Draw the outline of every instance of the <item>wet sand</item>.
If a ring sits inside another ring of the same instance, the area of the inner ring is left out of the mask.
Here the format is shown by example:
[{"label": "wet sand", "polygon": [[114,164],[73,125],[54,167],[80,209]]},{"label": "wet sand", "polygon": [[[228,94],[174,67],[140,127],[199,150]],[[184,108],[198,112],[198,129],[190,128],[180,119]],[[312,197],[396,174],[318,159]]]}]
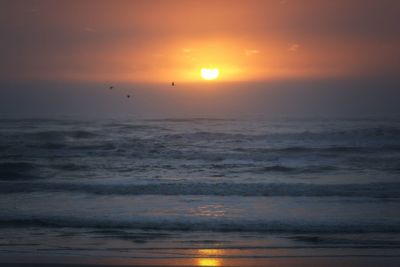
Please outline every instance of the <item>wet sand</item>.
[{"label": "wet sand", "polygon": [[223,266],[242,266],[253,267],[257,266],[276,267],[307,267],[311,266],[315,267],[319,266],[324,267],[376,267],[374,266],[396,267],[400,266],[400,255],[393,257],[334,257],[281,258],[265,258],[259,259],[255,258],[243,259],[197,258],[175,259],[105,259],[98,260],[92,259],[78,260],[74,260],[62,258],[58,259],[53,258],[51,259],[32,259],[26,258],[20,259],[9,257],[0,259],[0,266],[5,267],[94,267],[113,267],[130,266],[134,267],[151,266],[155,267],[168,266],[181,267],[198,266],[208,266],[212,267]]}]

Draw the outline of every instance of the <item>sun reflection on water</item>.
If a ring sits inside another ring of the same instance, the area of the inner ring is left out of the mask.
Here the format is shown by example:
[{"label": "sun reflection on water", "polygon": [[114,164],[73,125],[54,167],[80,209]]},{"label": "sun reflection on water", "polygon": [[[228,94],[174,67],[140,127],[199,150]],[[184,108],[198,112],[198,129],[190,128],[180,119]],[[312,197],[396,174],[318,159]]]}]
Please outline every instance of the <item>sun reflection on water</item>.
[{"label": "sun reflection on water", "polygon": [[204,266],[215,267],[222,266],[222,261],[220,259],[212,258],[199,258],[197,261],[197,266]]},{"label": "sun reflection on water", "polygon": [[201,257],[197,259],[197,266],[205,266],[214,267],[223,266],[223,264],[222,259],[216,257],[223,255],[224,255],[224,250],[220,249],[199,249],[197,254]]},{"label": "sun reflection on water", "polygon": [[200,206],[193,210],[193,213],[198,216],[207,217],[222,217],[226,215],[226,211],[224,206],[222,205],[202,205],[204,206]]}]

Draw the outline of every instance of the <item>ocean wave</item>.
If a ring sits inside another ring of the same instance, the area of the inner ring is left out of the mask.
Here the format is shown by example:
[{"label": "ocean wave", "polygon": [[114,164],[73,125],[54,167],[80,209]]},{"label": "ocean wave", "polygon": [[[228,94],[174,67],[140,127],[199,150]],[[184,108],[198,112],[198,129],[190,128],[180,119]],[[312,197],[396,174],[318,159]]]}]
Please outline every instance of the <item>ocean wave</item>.
[{"label": "ocean wave", "polygon": [[298,154],[307,153],[374,153],[378,151],[389,150],[400,150],[400,146],[395,146],[373,147],[368,147],[346,146],[334,146],[318,147],[308,146],[310,147],[302,146],[286,146],[288,147],[276,148],[238,148],[234,151],[242,152],[265,153],[263,154],[270,153]]},{"label": "ocean wave", "polygon": [[313,173],[324,172],[337,170],[338,168],[334,166],[322,165],[299,166],[299,167],[280,165],[281,164],[266,166],[261,166],[254,164],[226,164],[223,163],[219,164],[212,164],[209,168],[213,170],[225,170],[232,171],[236,173],[253,173],[260,174],[273,172],[271,173],[285,173],[292,174]]},{"label": "ocean wave", "polygon": [[67,148],[67,144],[66,143],[58,142],[46,142],[39,145],[34,145],[30,146],[33,148],[37,148],[51,150],[58,150]]},{"label": "ocean wave", "polygon": [[50,167],[57,170],[68,171],[83,171],[91,169],[88,167],[90,166],[80,164],[70,163],[67,163],[63,164],[58,164],[50,165]]},{"label": "ocean wave", "polygon": [[173,118],[155,119],[148,119],[144,121],[161,122],[184,122],[182,123],[187,122],[229,122],[236,121],[236,119],[218,118],[209,118],[203,117],[205,118],[198,117],[200,118]]},{"label": "ocean wave", "polygon": [[367,127],[355,128],[343,130],[339,130],[335,129],[336,130],[322,131],[305,131],[299,132],[287,133],[275,134],[277,135],[288,136],[292,135],[294,136],[314,138],[320,137],[331,138],[342,138],[346,139],[347,138],[351,139],[360,138],[374,138],[378,137],[393,138],[400,139],[400,128],[396,127],[384,126],[379,127]]},{"label": "ocean wave", "polygon": [[104,124],[104,127],[109,128],[115,128],[117,129],[129,131],[134,130],[168,130],[168,128],[155,125],[145,124],[140,124],[122,123],[107,123],[109,124]]},{"label": "ocean wave", "polygon": [[160,137],[164,140],[175,140],[179,139],[194,140],[213,141],[211,140],[225,140],[223,141],[231,140],[244,141],[248,139],[254,137],[250,135],[240,134],[236,134],[220,132],[213,132],[197,131],[199,132],[189,133],[185,133],[167,134]]},{"label": "ocean wave", "polygon": [[48,130],[46,131],[42,131],[32,132],[28,134],[27,139],[31,136],[36,139],[45,141],[52,140],[65,140],[66,138],[81,139],[89,139],[100,136],[98,134],[91,131],[83,130]]},{"label": "ocean wave", "polygon": [[277,172],[292,172],[296,170],[296,168],[288,167],[280,165],[274,165],[272,166],[262,167],[258,169],[257,170],[257,171],[262,172],[270,172],[268,171]]},{"label": "ocean wave", "polygon": [[[400,152],[400,129],[388,127],[380,127],[339,131],[280,133],[251,134],[240,132],[226,132],[198,131],[186,133],[169,130],[165,132],[161,131],[149,136],[140,130],[153,129],[152,125],[113,123],[117,129],[123,129],[124,133],[111,131],[107,127],[98,125],[92,128],[64,130],[29,131],[25,132],[15,131],[0,133],[0,145],[5,147],[12,152],[23,149],[66,150],[78,150],[90,152],[94,150],[115,150],[119,156],[143,158],[171,158],[178,159],[215,161],[227,159],[250,160],[260,161],[267,160],[271,157],[288,157],[306,154],[338,156],[350,154],[366,154],[392,152]],[[129,131],[135,132],[135,136],[130,135]]]},{"label": "ocean wave", "polygon": [[248,134],[224,132],[201,131],[190,133],[173,134],[165,135],[168,138],[181,138],[194,139],[198,138],[213,139],[246,139],[259,140],[273,138],[320,138],[351,139],[384,137],[387,138],[393,138],[400,139],[400,129],[396,127],[390,127],[387,126],[383,127],[379,127],[361,128],[342,130],[318,131],[306,131],[274,132],[267,132],[259,134]]},{"label": "ocean wave", "polygon": [[250,170],[246,170],[246,172],[257,173],[266,173],[270,172],[287,173],[299,174],[304,173],[314,173],[332,171],[337,170],[338,168],[334,166],[329,166],[323,165],[296,167],[292,167],[281,165],[274,165],[270,166],[267,166],[249,169]]},{"label": "ocean wave", "polygon": [[16,180],[26,180],[38,178],[37,176],[33,174],[34,170],[38,167],[36,165],[31,163],[25,162],[4,162],[0,163],[0,180],[6,181],[11,180],[9,181]]},{"label": "ocean wave", "polygon": [[31,142],[25,145],[31,149],[50,150],[55,152],[60,151],[77,151],[90,153],[99,150],[112,150],[116,149],[115,144],[109,141],[95,142],[81,142],[55,141],[46,142],[35,143],[31,144]]},{"label": "ocean wave", "polygon": [[195,195],[218,196],[241,196],[248,197],[261,196],[268,197],[272,196],[309,197],[360,197],[383,198],[399,198],[400,194],[400,183],[380,183],[358,184],[336,184],[280,183],[271,183],[267,184],[259,183],[172,183],[129,185],[124,184],[116,185],[105,184],[71,183],[50,183],[46,182],[36,183],[12,183],[2,182],[0,189],[0,193],[41,192],[39,191],[50,192],[58,191],[61,192],[78,192],[91,194],[108,195]]},{"label": "ocean wave", "polygon": [[384,126],[379,127],[361,128],[347,131],[340,131],[337,133],[342,134],[349,134],[367,136],[392,136],[398,138],[400,137],[400,128],[396,127]]},{"label": "ocean wave", "polygon": [[237,219],[215,219],[193,218],[169,218],[155,217],[151,218],[138,216],[125,218],[87,217],[52,216],[18,215],[12,216],[3,216],[0,220],[0,226],[5,227],[25,227],[29,226],[44,227],[96,228],[101,229],[129,229],[175,231],[205,231],[228,232],[249,232],[272,233],[376,233],[400,233],[400,221],[383,222],[371,221],[344,222],[338,221],[322,222],[304,221],[300,220],[294,221],[280,220],[259,220]]},{"label": "ocean wave", "polygon": [[[254,173],[258,174],[269,173],[284,173],[293,174],[312,173],[334,171],[339,169],[335,166],[323,165],[318,165],[296,166],[288,166],[280,164],[271,165],[267,166],[258,165],[260,164],[248,163],[215,163],[210,165],[203,165],[202,167],[207,169],[214,170],[220,170],[227,171],[227,173],[231,172],[238,173]],[[191,167],[189,166],[181,166],[184,167]]]}]

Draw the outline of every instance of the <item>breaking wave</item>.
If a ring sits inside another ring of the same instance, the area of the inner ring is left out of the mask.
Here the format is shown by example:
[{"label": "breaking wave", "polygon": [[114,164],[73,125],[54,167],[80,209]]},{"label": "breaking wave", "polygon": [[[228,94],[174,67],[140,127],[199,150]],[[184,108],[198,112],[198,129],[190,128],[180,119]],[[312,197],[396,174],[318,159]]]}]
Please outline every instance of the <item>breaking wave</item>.
[{"label": "breaking wave", "polygon": [[272,233],[400,233],[400,221],[384,222],[343,222],[337,221],[323,222],[275,220],[218,219],[182,218],[177,219],[169,218],[152,218],[136,216],[123,219],[99,217],[83,218],[63,216],[11,216],[0,218],[0,226],[5,227],[9,226],[14,227],[38,226],[43,227],[60,227],[83,228],[118,229],[164,230],[171,231],[207,231],[230,232],[249,232]]},{"label": "breaking wave", "polygon": [[41,131],[30,133],[30,135],[34,138],[41,140],[58,140],[67,138],[82,139],[88,139],[93,138],[99,136],[99,134],[90,131],[80,130],[69,130],[61,131],[53,130],[50,130],[46,131]]},{"label": "breaking wave", "polygon": [[302,196],[311,197],[360,197],[383,198],[399,198],[400,194],[400,183],[380,183],[358,184],[318,184],[296,183],[291,184],[287,183],[272,183],[268,184],[256,183],[174,183],[149,184],[139,185],[110,184],[66,183],[9,183],[3,182],[0,189],[0,193],[41,192],[39,191],[50,192],[56,191],[63,192],[78,192],[91,194],[108,195],[192,195],[219,196],[240,196],[247,197],[262,196],[266,197],[273,196],[283,196],[298,197]]}]

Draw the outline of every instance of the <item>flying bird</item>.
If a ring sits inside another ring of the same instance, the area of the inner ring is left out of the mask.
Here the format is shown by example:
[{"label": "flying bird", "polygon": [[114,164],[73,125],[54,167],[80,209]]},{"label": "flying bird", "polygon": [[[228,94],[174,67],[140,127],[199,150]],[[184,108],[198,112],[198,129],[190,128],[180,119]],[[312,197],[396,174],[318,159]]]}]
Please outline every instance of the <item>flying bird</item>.
[{"label": "flying bird", "polygon": [[130,95],[129,94],[125,97],[130,98]]},{"label": "flying bird", "polygon": [[112,90],[115,88],[112,86],[110,86],[109,89]]},{"label": "flying bird", "polygon": [[172,86],[175,86],[175,84],[176,83],[172,82]]}]

